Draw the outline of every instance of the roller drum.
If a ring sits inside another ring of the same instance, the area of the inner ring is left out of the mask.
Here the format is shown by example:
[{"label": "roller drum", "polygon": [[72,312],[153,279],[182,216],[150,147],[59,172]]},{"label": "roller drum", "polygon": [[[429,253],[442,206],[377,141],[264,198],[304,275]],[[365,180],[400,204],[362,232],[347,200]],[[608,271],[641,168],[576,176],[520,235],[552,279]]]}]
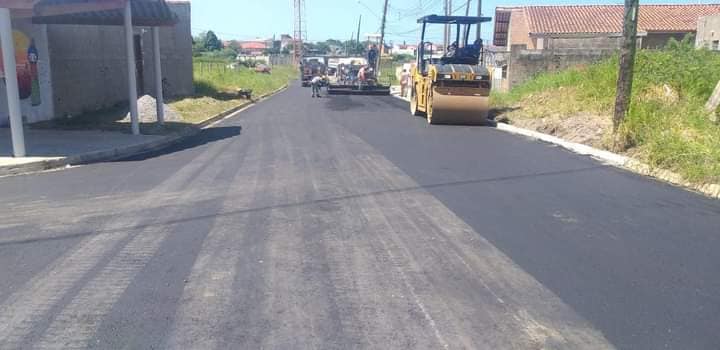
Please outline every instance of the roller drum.
[{"label": "roller drum", "polygon": [[475,93],[477,90],[464,91],[456,89],[446,89],[433,87],[432,91],[431,114],[431,120],[428,121],[434,124],[453,124],[482,125],[486,123],[489,109],[489,97]]}]

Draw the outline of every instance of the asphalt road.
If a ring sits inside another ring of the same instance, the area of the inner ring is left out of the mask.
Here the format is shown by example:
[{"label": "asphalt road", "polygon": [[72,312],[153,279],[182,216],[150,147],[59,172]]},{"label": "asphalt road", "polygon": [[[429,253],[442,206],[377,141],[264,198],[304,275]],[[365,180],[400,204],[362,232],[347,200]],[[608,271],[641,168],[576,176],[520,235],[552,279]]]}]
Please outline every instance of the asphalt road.
[{"label": "asphalt road", "polygon": [[312,100],[309,89],[293,87],[205,131],[195,138],[163,151],[126,160],[0,180],[0,348],[357,349],[719,349],[720,341],[720,203],[544,144],[504,133],[489,127],[429,126],[421,119],[410,116],[405,102],[389,97],[339,96]]}]

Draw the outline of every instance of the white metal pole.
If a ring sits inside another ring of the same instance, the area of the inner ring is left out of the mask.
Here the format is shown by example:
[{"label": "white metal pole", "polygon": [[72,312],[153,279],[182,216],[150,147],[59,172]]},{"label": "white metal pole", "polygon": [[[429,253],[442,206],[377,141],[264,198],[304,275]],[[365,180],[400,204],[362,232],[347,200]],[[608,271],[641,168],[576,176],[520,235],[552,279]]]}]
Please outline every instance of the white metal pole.
[{"label": "white metal pole", "polygon": [[13,38],[10,11],[8,8],[0,8],[0,37],[4,67],[9,116],[13,149],[13,155],[16,157],[24,157],[26,154],[23,129],[23,124],[20,103],[16,66],[14,43]]},{"label": "white metal pole", "polygon": [[162,74],[161,65],[160,46],[160,42],[159,27],[152,27],[153,38],[154,58],[155,81],[156,91],[157,119],[159,124],[164,124],[164,98],[163,93]]},{"label": "white metal pole", "polygon": [[132,134],[139,135],[140,133],[137,102],[137,91],[136,70],[134,44],[134,36],[132,22],[132,12],[130,0],[127,0],[125,5],[124,22],[127,52],[128,78],[128,85],[129,101],[131,121]]}]

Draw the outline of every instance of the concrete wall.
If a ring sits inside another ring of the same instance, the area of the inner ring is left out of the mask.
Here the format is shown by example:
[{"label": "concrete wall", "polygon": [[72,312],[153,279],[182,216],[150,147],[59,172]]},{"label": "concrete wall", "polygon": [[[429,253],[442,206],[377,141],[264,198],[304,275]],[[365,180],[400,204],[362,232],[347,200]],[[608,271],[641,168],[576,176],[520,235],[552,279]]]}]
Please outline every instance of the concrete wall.
[{"label": "concrete wall", "polygon": [[[699,48],[704,47],[710,49],[713,47],[712,45],[714,41],[720,42],[720,15],[715,15],[713,16],[709,16],[701,17],[698,21],[698,25],[696,39],[696,47]],[[718,49],[720,50],[720,44]]]},{"label": "concrete wall", "polygon": [[[13,19],[12,26],[16,52],[16,60],[21,101],[21,111],[24,118],[27,122],[33,122],[50,119],[53,115],[52,82],[50,71],[50,59],[46,26],[42,25],[33,25],[29,19]],[[7,101],[6,85],[3,81],[0,85],[0,126],[5,126],[9,124],[9,115]],[[28,50],[32,42],[37,50],[37,64],[31,64],[28,58]],[[4,68],[2,75],[4,79]]]},{"label": "concrete wall", "polygon": [[[124,29],[120,26],[54,25],[48,25],[47,30],[51,61],[55,116],[75,115],[88,111],[92,111],[127,102],[127,67]],[[161,28],[161,50],[163,70],[163,77],[168,81],[165,87],[167,96],[189,94],[193,93],[192,74],[192,45],[190,27],[190,2],[167,2],[178,15],[180,20],[176,27]],[[142,35],[144,84],[144,93],[154,93],[154,80],[152,44],[152,36],[150,28],[135,28],[135,33]]]},{"label": "concrete wall", "polygon": [[[191,30],[191,8],[189,0],[166,1],[170,8],[179,17],[179,22],[173,27],[161,27],[160,32],[160,43],[162,70],[163,79],[165,80],[164,93],[167,97],[174,96],[192,95],[193,91],[192,37]],[[152,31],[148,28],[143,35],[144,67],[144,79],[145,93],[154,96],[155,92],[154,71],[154,58],[152,36]]]},{"label": "concrete wall", "polygon": [[529,50],[523,45],[514,45],[507,60],[508,72],[507,70],[508,83],[509,89],[531,78],[535,75],[542,72],[550,72],[562,70],[576,66],[589,64],[610,56],[617,50],[559,49],[549,50]]},{"label": "concrete wall", "polygon": [[689,34],[692,35],[695,33],[648,33],[646,37],[642,38],[641,48],[646,49],[661,49],[665,47],[670,39],[673,38],[679,41],[683,40],[685,36]]},{"label": "concrete wall", "polygon": [[597,34],[584,36],[580,35],[574,36],[548,36],[544,37],[544,48],[550,50],[564,50],[568,49],[593,50],[615,50],[621,47],[622,37],[618,35],[606,34]]}]

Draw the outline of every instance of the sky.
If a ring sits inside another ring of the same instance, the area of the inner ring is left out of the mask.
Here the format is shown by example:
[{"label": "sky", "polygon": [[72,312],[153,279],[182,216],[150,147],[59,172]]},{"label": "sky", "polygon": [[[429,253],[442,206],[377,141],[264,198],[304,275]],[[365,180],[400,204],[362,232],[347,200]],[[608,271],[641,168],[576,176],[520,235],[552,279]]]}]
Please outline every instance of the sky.
[{"label": "sky", "polygon": [[[212,30],[223,40],[245,40],[259,38],[279,38],[281,34],[293,34],[293,0],[193,0],[192,5],[192,34]],[[328,39],[348,40],[357,29],[358,17],[362,14],[361,37],[369,33],[379,33],[384,0],[305,0],[307,39],[311,41],[322,41]],[[427,14],[443,14],[443,0],[389,0],[386,34],[386,42],[403,43],[417,43],[419,39],[419,28],[416,22],[417,18]],[[610,4],[623,5],[623,0],[513,0],[509,2],[498,0],[483,0],[482,6],[483,16],[493,16],[495,6],[591,4]],[[453,14],[464,15],[466,0],[453,0],[453,9],[458,10]],[[436,24],[428,40],[439,41],[442,36],[442,26]],[[491,23],[482,25],[483,40],[491,40],[493,28]],[[710,1],[678,0],[674,1],[660,0],[651,3],[705,3]],[[477,0],[471,0],[470,14],[477,14]]]}]

